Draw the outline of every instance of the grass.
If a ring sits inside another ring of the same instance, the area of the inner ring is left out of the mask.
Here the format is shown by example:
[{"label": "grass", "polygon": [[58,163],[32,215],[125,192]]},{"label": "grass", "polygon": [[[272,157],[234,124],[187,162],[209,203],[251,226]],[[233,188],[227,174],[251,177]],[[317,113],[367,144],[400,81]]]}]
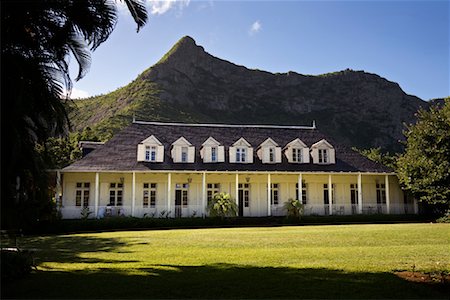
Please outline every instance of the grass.
[{"label": "grass", "polygon": [[448,298],[446,287],[442,286],[409,282],[396,276],[394,272],[400,270],[427,272],[450,272],[450,224],[385,224],[377,225],[293,226],[288,227],[200,229],[108,232],[103,233],[29,237],[20,241],[22,247],[38,249],[35,256],[39,268],[27,278],[4,285],[2,289],[2,298],[355,298],[425,298]]}]

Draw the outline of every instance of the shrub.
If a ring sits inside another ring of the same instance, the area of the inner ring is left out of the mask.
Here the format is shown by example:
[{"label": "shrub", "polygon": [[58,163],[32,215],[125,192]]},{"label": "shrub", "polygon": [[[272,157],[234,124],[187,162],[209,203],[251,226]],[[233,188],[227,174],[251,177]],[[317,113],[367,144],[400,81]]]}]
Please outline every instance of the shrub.
[{"label": "shrub", "polygon": [[300,219],[303,214],[304,208],[303,204],[300,203],[300,201],[295,199],[289,198],[287,202],[284,203],[284,208],[286,209],[288,218],[296,218]]},{"label": "shrub", "polygon": [[220,218],[229,217],[233,217],[237,215],[237,206],[235,202],[234,202],[231,197],[229,193],[221,193],[215,194],[211,200],[208,204],[208,212],[211,217],[222,217]]}]

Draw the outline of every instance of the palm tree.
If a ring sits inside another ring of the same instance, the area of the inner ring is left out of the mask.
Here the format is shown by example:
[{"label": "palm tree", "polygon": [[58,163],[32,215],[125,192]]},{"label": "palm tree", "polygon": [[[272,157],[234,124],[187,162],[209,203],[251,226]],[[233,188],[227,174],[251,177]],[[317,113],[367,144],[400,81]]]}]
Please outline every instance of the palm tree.
[{"label": "palm tree", "polygon": [[[1,2],[1,63],[2,93],[1,97],[2,175],[2,193],[1,197],[2,207],[2,222],[6,221],[12,210],[27,198],[37,197],[35,193],[40,191],[45,197],[46,192],[45,167],[41,158],[35,150],[36,143],[41,143],[51,136],[65,134],[70,126],[65,105],[72,87],[72,80],[69,73],[69,55],[74,56],[79,68],[78,75],[75,80],[81,79],[88,71],[91,61],[91,53],[110,36],[117,22],[117,2],[105,0],[46,0],[36,1],[8,0]],[[146,22],[147,18],[146,8],[142,0],[124,0],[136,23],[138,31]]]}]

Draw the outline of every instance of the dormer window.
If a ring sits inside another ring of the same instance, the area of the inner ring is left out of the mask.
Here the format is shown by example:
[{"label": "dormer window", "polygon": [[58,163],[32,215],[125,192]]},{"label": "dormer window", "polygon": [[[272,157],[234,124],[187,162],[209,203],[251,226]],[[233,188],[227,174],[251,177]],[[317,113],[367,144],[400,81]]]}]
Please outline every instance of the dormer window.
[{"label": "dormer window", "polygon": [[217,147],[211,147],[211,162],[217,162]]},{"label": "dormer window", "polygon": [[236,148],[236,162],[246,162],[246,148]]},{"label": "dormer window", "polygon": [[316,143],[311,146],[311,155],[313,159],[313,163],[318,164],[336,164],[335,151],[334,147],[324,139]]},{"label": "dormer window", "polygon": [[300,148],[292,148],[292,162],[297,163],[302,163],[303,161],[302,149]]},{"label": "dormer window", "polygon": [[186,147],[181,147],[181,162],[187,162],[188,158],[188,148]]},{"label": "dormer window", "polygon": [[269,162],[273,163],[274,161],[275,163],[275,148],[271,147],[273,148],[269,148]]},{"label": "dormer window", "polygon": [[183,137],[180,137],[179,139],[175,141],[172,145],[171,155],[174,163],[194,163],[195,161],[195,147],[188,141]]},{"label": "dormer window", "polygon": [[319,155],[318,159],[319,163],[328,163],[328,149],[318,149],[318,155]]},{"label": "dormer window", "polygon": [[262,142],[258,148],[257,153],[257,154],[262,163],[281,163],[281,148],[275,141],[270,138],[267,138],[263,143]]},{"label": "dormer window", "polygon": [[224,146],[221,145],[217,140],[212,137],[210,137],[202,144],[202,148],[200,150],[200,155],[203,160],[204,163],[217,163],[224,162],[225,160],[225,153]]},{"label": "dormer window", "polygon": [[253,149],[250,144],[244,138],[240,138],[239,140],[234,143],[230,148],[229,146],[229,155],[230,163],[253,163]]},{"label": "dormer window", "polygon": [[153,135],[148,138],[144,140],[140,143],[138,144],[137,159],[138,161],[151,162],[163,162],[164,156],[164,147],[160,141],[154,136]]},{"label": "dormer window", "polygon": [[156,160],[157,147],[155,146],[146,146],[145,155],[145,160],[148,161],[155,162]]},{"label": "dormer window", "polygon": [[304,163],[309,163],[310,161],[309,148],[301,140],[297,138],[286,145],[284,149],[285,151],[285,155],[289,163],[299,163],[297,164]]}]

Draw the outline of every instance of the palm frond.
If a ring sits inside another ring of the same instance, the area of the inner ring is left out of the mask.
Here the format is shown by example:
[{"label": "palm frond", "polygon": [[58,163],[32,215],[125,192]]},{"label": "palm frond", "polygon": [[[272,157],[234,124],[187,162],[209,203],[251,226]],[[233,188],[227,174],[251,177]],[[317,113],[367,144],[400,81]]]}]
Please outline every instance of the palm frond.
[{"label": "palm frond", "polygon": [[129,10],[137,25],[137,32],[139,32],[140,28],[144,26],[146,24],[148,17],[147,11],[144,2],[140,0],[124,0]]}]

